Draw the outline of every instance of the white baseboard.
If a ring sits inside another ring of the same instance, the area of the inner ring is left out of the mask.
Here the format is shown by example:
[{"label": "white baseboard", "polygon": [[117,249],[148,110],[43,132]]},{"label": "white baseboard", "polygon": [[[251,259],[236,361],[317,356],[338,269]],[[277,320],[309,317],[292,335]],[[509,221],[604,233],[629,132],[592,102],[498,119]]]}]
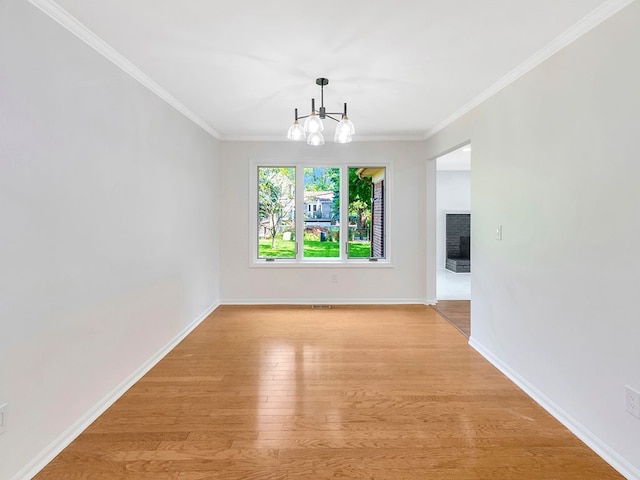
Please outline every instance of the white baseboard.
[{"label": "white baseboard", "polygon": [[588,429],[527,381],[514,371],[471,336],[468,344],[512,381],[542,407],[621,474],[630,480],[640,480],[640,470],[622,457]]},{"label": "white baseboard", "polygon": [[208,308],[168,343],[164,346],[109,393],[54,440],[31,461],[15,474],[10,480],[29,480],[40,471],[102,414],[132,386],[152,368],[219,306],[219,304],[213,304]]},{"label": "white baseboard", "polygon": [[326,298],[322,299],[314,298],[282,298],[278,299],[268,298],[269,299],[262,298],[258,299],[227,299],[221,301],[221,305],[425,305],[425,299],[373,298],[360,299],[354,298],[350,298],[346,299],[342,298],[338,299]]}]

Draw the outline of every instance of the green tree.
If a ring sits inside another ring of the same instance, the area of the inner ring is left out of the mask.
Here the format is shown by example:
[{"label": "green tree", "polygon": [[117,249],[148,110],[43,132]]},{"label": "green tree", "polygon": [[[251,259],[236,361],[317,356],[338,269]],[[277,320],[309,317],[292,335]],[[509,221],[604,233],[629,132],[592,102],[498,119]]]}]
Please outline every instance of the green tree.
[{"label": "green tree", "polygon": [[331,191],[333,187],[331,171],[337,169],[327,168],[305,168],[304,173],[304,178],[305,190],[314,192],[321,191]]},{"label": "green tree", "polygon": [[328,182],[330,186],[330,190],[333,194],[333,200],[331,210],[332,220],[336,220],[340,218],[340,168],[331,168],[327,170],[326,177]]},{"label": "green tree", "polygon": [[295,169],[291,168],[278,167],[274,168],[261,168],[259,170],[259,212],[260,224],[266,228],[270,235],[272,249],[276,247],[276,235],[284,220],[290,217],[295,205]]},{"label": "green tree", "polygon": [[371,182],[367,179],[360,179],[357,175],[358,168],[349,168],[349,217],[355,219],[356,223],[356,229],[361,236],[367,230],[369,222],[371,218],[371,208],[372,186]]}]

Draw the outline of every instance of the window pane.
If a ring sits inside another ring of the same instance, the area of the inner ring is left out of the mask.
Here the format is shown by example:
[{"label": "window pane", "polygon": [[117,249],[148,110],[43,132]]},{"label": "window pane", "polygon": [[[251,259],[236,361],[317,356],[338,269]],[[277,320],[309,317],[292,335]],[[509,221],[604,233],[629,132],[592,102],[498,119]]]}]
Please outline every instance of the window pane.
[{"label": "window pane", "polygon": [[349,217],[349,245],[348,258],[385,258],[385,167],[360,167],[358,168],[349,168],[349,190],[348,195],[349,205],[348,209]]},{"label": "window pane", "polygon": [[295,167],[258,167],[258,258],[296,258],[295,237]]},{"label": "window pane", "polygon": [[339,223],[340,219],[340,168],[304,168],[304,247],[303,251],[304,257],[327,258],[333,258],[340,257]]}]

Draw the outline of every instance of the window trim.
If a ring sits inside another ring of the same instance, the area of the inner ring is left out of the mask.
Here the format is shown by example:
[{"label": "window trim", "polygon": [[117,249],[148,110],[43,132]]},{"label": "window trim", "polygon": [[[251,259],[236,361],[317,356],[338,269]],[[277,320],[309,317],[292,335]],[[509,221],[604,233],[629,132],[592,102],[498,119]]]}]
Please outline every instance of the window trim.
[{"label": "window trim", "polygon": [[[332,160],[324,160],[312,161],[307,160],[291,161],[276,159],[249,159],[249,267],[254,268],[333,268],[337,267],[356,268],[393,268],[391,257],[391,221],[389,213],[393,195],[392,191],[393,179],[391,162],[343,162]],[[295,258],[259,258],[258,239],[258,171],[259,167],[286,168],[295,167],[296,182],[295,205],[296,239],[303,238],[300,233],[304,231],[304,193],[300,198],[298,192],[304,192],[304,168],[340,168],[340,257],[328,258],[303,258],[303,244],[297,243],[297,254]],[[385,197],[384,208],[385,230],[385,258],[380,259],[364,258],[349,258],[345,245],[344,239],[348,237],[348,192],[349,180],[348,176],[349,168],[362,168],[363,166],[370,167],[385,167]]]}]

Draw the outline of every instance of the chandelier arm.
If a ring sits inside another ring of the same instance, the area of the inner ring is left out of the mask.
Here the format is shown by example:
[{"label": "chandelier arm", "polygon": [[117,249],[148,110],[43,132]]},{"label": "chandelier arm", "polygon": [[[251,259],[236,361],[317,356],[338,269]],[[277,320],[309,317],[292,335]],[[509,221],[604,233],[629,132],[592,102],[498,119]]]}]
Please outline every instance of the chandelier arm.
[{"label": "chandelier arm", "polygon": [[[331,113],[333,114],[326,114],[326,117],[331,119],[337,122],[340,122],[340,120],[331,116],[332,115],[336,115],[336,113]],[[341,113],[338,113],[338,115],[341,115]]]}]

